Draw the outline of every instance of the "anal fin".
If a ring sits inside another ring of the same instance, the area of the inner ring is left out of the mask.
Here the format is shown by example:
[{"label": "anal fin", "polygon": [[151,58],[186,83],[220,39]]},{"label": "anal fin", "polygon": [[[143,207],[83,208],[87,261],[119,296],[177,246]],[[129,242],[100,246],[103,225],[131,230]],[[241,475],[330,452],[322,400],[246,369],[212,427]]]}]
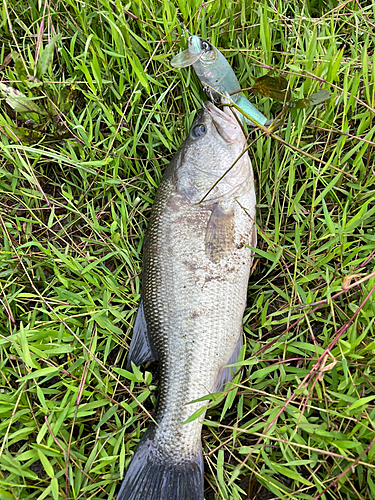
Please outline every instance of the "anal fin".
[{"label": "anal fin", "polygon": [[154,347],[150,336],[147,327],[143,304],[143,299],[141,299],[133,329],[133,334],[130,345],[126,366],[126,370],[131,370],[131,361],[137,366],[148,361],[154,361],[158,359],[157,353]]},{"label": "anal fin", "polygon": [[235,367],[230,368],[230,367],[225,366],[237,363],[241,350],[243,346],[243,334],[241,331],[239,338],[233,351],[225,365],[220,371],[212,390],[213,393],[217,392],[221,392],[224,390],[226,383],[231,380],[238,369]]}]

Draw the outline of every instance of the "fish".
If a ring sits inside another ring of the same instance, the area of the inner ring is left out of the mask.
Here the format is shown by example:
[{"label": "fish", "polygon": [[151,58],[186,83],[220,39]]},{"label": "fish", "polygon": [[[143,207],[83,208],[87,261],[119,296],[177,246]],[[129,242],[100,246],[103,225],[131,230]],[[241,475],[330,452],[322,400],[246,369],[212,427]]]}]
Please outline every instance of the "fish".
[{"label": "fish", "polygon": [[[116,500],[203,500],[204,471],[201,438],[202,423],[208,402],[197,400],[211,393],[222,391],[234,375],[229,365],[237,362],[243,343],[243,315],[246,304],[248,283],[256,240],[256,200],[253,172],[242,127],[238,121],[237,111],[228,106],[220,109],[210,102],[206,102],[193,124],[189,134],[166,169],[155,197],[145,238],[143,252],[141,300],[135,321],[126,366],[130,371],[133,363],[138,366],[147,361],[159,360],[160,388],[154,418],[135,450]],[[186,423],[190,416],[201,410],[201,416]]]},{"label": "fish", "polygon": [[[170,62],[171,66],[175,68],[184,68],[192,65],[198,78],[200,81],[204,90],[210,99],[215,102],[221,102],[221,96],[226,92],[231,93],[238,92],[231,96],[232,101],[248,115],[248,118],[243,116],[244,121],[249,125],[258,125],[267,126],[273,121],[266,118],[240,91],[241,87],[237,78],[232,68],[224,56],[214,45],[200,37],[195,35],[191,35],[188,40],[188,49],[176,55]],[[249,118],[256,119],[256,122],[252,122]]]}]

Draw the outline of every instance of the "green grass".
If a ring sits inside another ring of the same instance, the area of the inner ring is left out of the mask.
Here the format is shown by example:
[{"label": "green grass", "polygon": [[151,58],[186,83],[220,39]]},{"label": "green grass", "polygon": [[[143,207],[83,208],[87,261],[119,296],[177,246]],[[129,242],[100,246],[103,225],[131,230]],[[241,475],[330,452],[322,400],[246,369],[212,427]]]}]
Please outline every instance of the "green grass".
[{"label": "green grass", "polygon": [[[2,83],[25,94],[0,103],[0,499],[112,499],[155,406],[157,376],[153,365],[125,378],[122,371],[139,299],[142,243],[154,196],[163,171],[188,131],[204,96],[192,70],[174,71],[169,64],[171,57],[187,46],[178,21],[183,21],[191,32],[207,37],[228,57],[244,89],[272,68],[289,80],[295,100],[323,88],[333,94],[326,104],[305,110],[292,110],[278,133],[294,149],[257,131],[250,131],[249,143],[257,138],[250,151],[257,182],[258,216],[258,245],[244,322],[247,344],[243,381],[209,408],[203,432],[206,480],[205,499],[375,499],[375,309],[374,300],[375,212],[374,151],[375,65],[374,6],[365,2],[238,2],[213,2],[139,0],[126,4],[101,0],[52,2],[4,0],[0,20],[0,62]],[[266,116],[276,116],[281,106],[267,98],[251,98]],[[28,106],[29,113],[15,113],[9,105]]]}]

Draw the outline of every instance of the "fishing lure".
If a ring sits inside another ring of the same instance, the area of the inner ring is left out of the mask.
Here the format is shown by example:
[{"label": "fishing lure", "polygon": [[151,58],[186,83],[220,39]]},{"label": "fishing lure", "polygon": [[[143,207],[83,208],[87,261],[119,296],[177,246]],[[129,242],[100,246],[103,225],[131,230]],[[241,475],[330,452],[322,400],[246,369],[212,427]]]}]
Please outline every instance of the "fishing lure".
[{"label": "fishing lure", "polygon": [[273,122],[265,117],[240,91],[241,87],[238,80],[229,63],[220,51],[210,43],[199,36],[191,35],[188,41],[188,49],[175,56],[171,61],[171,65],[176,68],[193,67],[202,85],[203,89],[211,100],[217,103],[221,103],[222,94],[238,92],[231,96],[232,101],[254,121],[244,117],[246,123],[253,126],[258,124],[265,126]]}]

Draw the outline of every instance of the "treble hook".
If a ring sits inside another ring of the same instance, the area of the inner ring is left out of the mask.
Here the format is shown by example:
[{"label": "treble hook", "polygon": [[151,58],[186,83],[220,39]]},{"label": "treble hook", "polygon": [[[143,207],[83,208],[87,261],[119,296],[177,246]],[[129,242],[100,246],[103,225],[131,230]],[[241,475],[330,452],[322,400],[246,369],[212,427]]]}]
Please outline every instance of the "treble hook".
[{"label": "treble hook", "polygon": [[190,31],[188,29],[185,25],[183,21],[179,21],[180,25],[181,28],[183,33],[182,33],[185,38],[188,39],[191,35]]}]

